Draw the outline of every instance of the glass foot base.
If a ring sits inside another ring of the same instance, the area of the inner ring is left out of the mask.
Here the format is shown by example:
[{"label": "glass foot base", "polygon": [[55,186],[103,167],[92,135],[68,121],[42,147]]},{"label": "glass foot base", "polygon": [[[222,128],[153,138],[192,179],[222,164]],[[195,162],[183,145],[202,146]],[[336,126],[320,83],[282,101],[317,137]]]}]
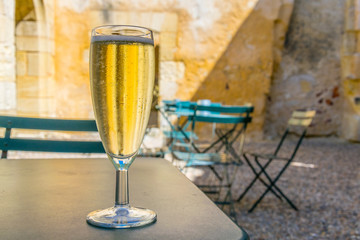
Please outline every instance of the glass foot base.
[{"label": "glass foot base", "polygon": [[110,228],[125,228],[138,227],[146,225],[151,223],[155,221],[157,216],[155,212],[151,210],[142,208],[131,207],[127,205],[123,206],[116,206],[102,210],[94,211],[88,214],[86,219],[89,224],[94,225],[99,227]]}]

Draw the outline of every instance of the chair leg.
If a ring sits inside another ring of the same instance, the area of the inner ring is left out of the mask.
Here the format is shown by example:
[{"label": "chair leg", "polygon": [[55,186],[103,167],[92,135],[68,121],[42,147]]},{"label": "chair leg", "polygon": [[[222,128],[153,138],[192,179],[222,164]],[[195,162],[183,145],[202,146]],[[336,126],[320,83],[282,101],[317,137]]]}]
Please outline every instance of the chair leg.
[{"label": "chair leg", "polygon": [[220,202],[221,192],[219,193],[218,199],[214,202],[218,205],[221,205],[220,210],[221,208],[224,212],[224,207],[225,205],[229,205],[229,212],[228,214],[230,218],[232,218],[233,221],[237,223],[237,219],[235,207],[233,198],[231,190],[232,186],[232,179],[229,174],[229,168],[228,170],[229,164],[228,166],[224,166],[224,179],[226,182],[225,184],[221,184],[221,186],[222,186],[220,190],[221,191],[222,187],[225,187],[226,187],[227,191],[223,200],[221,201]]},{"label": "chair leg", "polygon": [[218,179],[220,181],[222,181],[223,180],[219,173],[218,173],[214,167],[215,166],[210,165],[208,166],[214,174]]},{"label": "chair leg", "polygon": [[[270,181],[270,185],[260,197],[253,205],[249,211],[250,212],[252,212],[265,196],[269,191],[271,191],[274,186],[275,186],[279,192],[286,200],[293,209],[297,211],[298,209],[282,192],[281,190],[277,188],[275,184],[279,179],[286,169],[290,164],[292,159],[290,159],[275,178],[272,182],[272,180],[266,172],[264,170],[265,177],[266,175],[269,181]],[[261,165],[256,158],[256,162],[257,162],[260,167]]]},{"label": "chair leg", "polygon": [[[240,202],[241,200],[246,194],[257,180],[258,180],[263,183],[266,187],[270,187],[269,186],[260,176],[268,165],[269,165],[270,161],[268,161],[268,163],[264,165],[264,168],[258,172],[256,171],[254,167],[251,163],[249,159],[247,158],[245,154],[243,155],[245,159],[245,160],[255,175],[254,179],[252,181],[246,188],[242,194],[238,197],[237,201]],[[270,191],[280,200],[282,201],[282,199],[276,192],[271,189]]]},{"label": "chair leg", "polygon": [[[232,129],[225,134],[220,130],[216,131],[216,133],[219,138],[220,141],[221,139],[221,143],[219,146],[216,150],[216,152],[218,152],[225,146],[227,152],[229,152],[232,157],[237,160],[237,161],[241,166],[243,163],[240,157],[236,152],[232,145],[234,141],[229,141],[229,137],[230,139],[235,129]],[[236,139],[238,136],[233,137]]]},{"label": "chair leg", "polygon": [[[268,186],[270,187],[266,189],[266,190],[261,196],[253,205],[248,212],[251,213],[262,200],[265,196],[271,189],[271,186]],[[284,197],[292,208],[297,211],[298,211],[298,209],[285,195]]]},{"label": "chair leg", "polygon": [[[273,183],[271,187],[271,185],[268,187],[272,188],[272,187],[276,189],[279,193],[289,204],[293,209],[298,210],[297,208],[287,196],[282,192],[280,188],[279,189],[275,183],[274,184],[271,178],[267,173],[264,168],[264,170],[263,170],[264,174],[270,183]],[[260,163],[257,159],[255,160],[258,166],[262,169],[263,169],[262,165]]]},{"label": "chair leg", "polygon": [[230,178],[229,174],[229,170],[228,167],[230,166],[223,166],[227,169],[226,171],[226,175],[228,187],[228,190],[227,195],[229,199],[230,205],[230,216],[233,217],[234,221],[237,222],[236,212],[233,198],[231,188],[232,190],[232,186],[233,182],[232,183],[233,178]]}]

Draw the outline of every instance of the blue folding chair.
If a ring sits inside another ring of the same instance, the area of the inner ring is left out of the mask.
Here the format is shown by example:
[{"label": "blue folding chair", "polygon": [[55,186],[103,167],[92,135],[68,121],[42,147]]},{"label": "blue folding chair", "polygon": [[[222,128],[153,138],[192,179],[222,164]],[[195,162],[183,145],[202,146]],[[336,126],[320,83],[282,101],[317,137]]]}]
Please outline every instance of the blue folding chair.
[{"label": "blue folding chair", "polygon": [[[250,114],[253,112],[254,108],[251,106],[228,106],[214,105],[206,106],[193,104],[188,107],[187,111],[192,111],[192,115],[187,115],[187,123],[190,128],[189,131],[191,134],[187,135],[183,129],[174,127],[174,129],[180,130],[186,140],[186,147],[174,148],[178,145],[174,144],[172,152],[176,159],[185,162],[185,168],[192,167],[209,167],[218,180],[218,184],[204,185],[197,185],[207,193],[218,193],[218,198],[215,202],[222,205],[230,204],[230,215],[235,218],[235,213],[231,191],[232,184],[234,180],[237,169],[242,163],[240,158],[241,152],[236,152],[233,146],[236,141],[240,138],[239,149],[242,152],[242,146],[244,141],[245,133],[248,123],[250,123],[252,118]],[[225,124],[230,127],[221,130],[216,129],[217,139],[211,143],[206,147],[201,147],[196,139],[191,136],[196,136],[195,132],[197,123],[208,123]],[[230,177],[228,168],[235,165],[234,174]],[[224,200],[220,201],[221,191],[226,188]],[[222,174],[216,170],[215,166],[222,166],[223,172]]]},{"label": "blue folding chair", "polygon": [[[170,130],[164,130],[163,133],[168,140],[166,144],[168,148],[167,153],[171,153],[174,146],[174,144],[186,146],[186,142],[190,142],[191,139],[198,139],[195,133],[191,131],[186,130],[191,122],[187,121],[189,116],[193,115],[193,111],[192,108],[197,105],[197,103],[188,101],[172,100],[173,101],[164,100],[162,105],[157,107],[162,116],[168,124],[170,126]],[[174,123],[170,120],[174,115],[176,119]]]}]

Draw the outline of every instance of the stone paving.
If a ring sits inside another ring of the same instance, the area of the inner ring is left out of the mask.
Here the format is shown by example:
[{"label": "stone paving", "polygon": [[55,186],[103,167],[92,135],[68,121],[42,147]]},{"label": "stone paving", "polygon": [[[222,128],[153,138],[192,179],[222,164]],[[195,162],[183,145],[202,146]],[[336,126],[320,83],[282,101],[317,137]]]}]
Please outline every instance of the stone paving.
[{"label": "stone paving", "polygon": [[[300,211],[293,210],[286,202],[282,202],[269,193],[251,214],[247,211],[266,188],[260,183],[256,183],[241,202],[235,204],[238,222],[249,234],[252,240],[304,239],[311,240],[336,239],[360,239],[360,144],[347,142],[338,139],[328,138],[316,138],[312,139],[305,139],[292,164],[280,179],[278,185],[283,191],[295,204]],[[248,165],[243,165],[239,170],[233,190],[234,197],[238,197],[252,179],[253,175]],[[244,151],[271,153],[278,142],[260,142],[256,143],[247,143]],[[274,162],[269,170],[271,174],[276,174],[282,163]],[[285,152],[290,152],[292,144],[286,146]]]}]

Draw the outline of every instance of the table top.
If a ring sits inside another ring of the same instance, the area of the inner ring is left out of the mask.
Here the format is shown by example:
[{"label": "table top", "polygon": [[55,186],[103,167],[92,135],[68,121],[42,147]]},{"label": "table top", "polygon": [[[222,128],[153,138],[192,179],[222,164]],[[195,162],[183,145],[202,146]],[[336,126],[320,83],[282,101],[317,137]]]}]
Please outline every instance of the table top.
[{"label": "table top", "polygon": [[115,170],[110,162],[104,159],[0,159],[0,239],[100,239],[235,239],[248,239],[247,234],[234,223],[195,186],[180,172],[167,161],[159,158],[138,158],[129,169],[129,178],[130,204],[133,206],[144,207],[154,210],[158,216],[156,223],[143,227],[131,229],[105,229],[94,227],[86,223],[86,215],[92,211],[113,206],[115,191]]}]

